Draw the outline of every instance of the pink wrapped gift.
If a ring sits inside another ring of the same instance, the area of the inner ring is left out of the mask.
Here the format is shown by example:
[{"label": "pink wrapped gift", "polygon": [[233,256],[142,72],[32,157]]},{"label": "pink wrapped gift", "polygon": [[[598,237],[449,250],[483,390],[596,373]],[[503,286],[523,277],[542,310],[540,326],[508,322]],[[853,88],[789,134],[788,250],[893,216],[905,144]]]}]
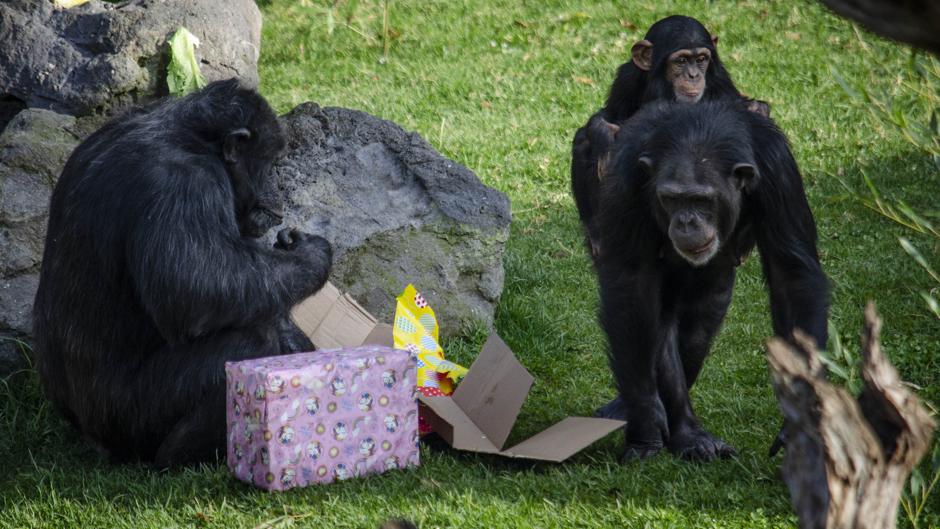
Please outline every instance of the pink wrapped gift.
[{"label": "pink wrapped gift", "polygon": [[237,478],[268,490],[284,490],[294,487],[326,482],[419,465],[417,404],[415,399],[416,365],[409,352],[371,345],[348,349],[328,350],[226,363],[227,397],[228,467]]}]

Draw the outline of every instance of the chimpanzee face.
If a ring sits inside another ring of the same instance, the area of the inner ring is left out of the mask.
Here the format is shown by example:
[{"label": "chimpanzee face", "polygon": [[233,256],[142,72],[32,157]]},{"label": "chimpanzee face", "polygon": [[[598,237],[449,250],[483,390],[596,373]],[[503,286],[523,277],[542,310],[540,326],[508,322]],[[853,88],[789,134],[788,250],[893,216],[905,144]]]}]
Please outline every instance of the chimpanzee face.
[{"label": "chimpanzee face", "polygon": [[[654,48],[653,43],[645,39],[638,42],[632,47],[632,62],[636,67],[653,75],[651,86],[655,88],[657,99],[670,99],[684,103],[696,103],[701,100],[707,88],[707,72],[713,60],[712,49],[706,46],[709,38],[713,46],[717,46],[718,38],[706,34],[697,36],[695,43],[689,42],[688,47],[684,47],[654,60]],[[667,49],[671,45],[666,42]]]},{"label": "chimpanzee face", "polygon": [[676,101],[688,103],[697,103],[702,97],[706,88],[706,74],[711,58],[711,53],[709,49],[704,47],[678,50],[670,55],[667,60],[666,71],[666,79],[672,85]]},{"label": "chimpanzee face", "polygon": [[[279,128],[268,130],[252,130],[241,128],[230,132],[225,139],[223,148],[226,167],[233,187],[235,212],[239,230],[242,236],[257,238],[262,236],[270,229],[280,224],[282,219],[282,202],[275,178],[271,172],[271,167],[283,151],[285,144],[283,133]],[[270,121],[276,124],[276,118],[272,117]]]},{"label": "chimpanzee face", "polygon": [[733,231],[740,212],[744,187],[755,178],[756,170],[750,163],[738,163],[726,168],[721,162],[690,154],[668,157],[658,164],[646,156],[640,157],[639,164],[650,175],[655,195],[654,212],[660,227],[668,237],[676,253],[694,267],[703,266],[719,253],[723,241],[728,240]]}]

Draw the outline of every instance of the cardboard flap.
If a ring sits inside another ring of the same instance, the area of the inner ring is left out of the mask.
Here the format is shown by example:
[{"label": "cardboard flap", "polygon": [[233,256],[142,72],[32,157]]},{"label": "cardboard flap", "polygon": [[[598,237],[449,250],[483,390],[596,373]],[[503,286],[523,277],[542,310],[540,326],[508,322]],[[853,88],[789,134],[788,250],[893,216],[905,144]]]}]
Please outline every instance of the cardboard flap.
[{"label": "cardboard flap", "polygon": [[494,332],[488,339],[481,352],[454,393],[453,400],[466,415],[490,440],[497,448],[502,448],[516,420],[533,382],[533,378],[512,354],[512,350]]},{"label": "cardboard flap", "polygon": [[320,291],[295,306],[291,312],[291,317],[298,326],[311,340],[318,349],[325,349],[360,346],[364,342],[376,326],[376,319],[347,294],[343,294],[328,281]]},{"label": "cardboard flap", "polygon": [[534,436],[500,453],[505,456],[554,462],[561,462],[614,431],[622,428],[626,425],[625,421],[597,418],[575,417],[568,417]]},{"label": "cardboard flap", "polygon": [[341,296],[341,292],[331,283],[327,282],[320,290],[313,295],[305,299],[293,307],[291,311],[291,318],[295,323],[304,333],[308,338],[312,338],[317,328],[326,316],[330,309],[337,299]]},{"label": "cardboard flap", "polygon": [[378,345],[390,347],[394,347],[394,341],[393,328],[391,325],[383,323],[378,323],[360,345]]},{"label": "cardboard flap", "polygon": [[456,449],[486,453],[499,453],[500,449],[483,433],[463,411],[451,397],[427,397],[423,395],[418,395],[419,401],[427,406],[435,417],[429,418],[432,427],[449,445]]}]

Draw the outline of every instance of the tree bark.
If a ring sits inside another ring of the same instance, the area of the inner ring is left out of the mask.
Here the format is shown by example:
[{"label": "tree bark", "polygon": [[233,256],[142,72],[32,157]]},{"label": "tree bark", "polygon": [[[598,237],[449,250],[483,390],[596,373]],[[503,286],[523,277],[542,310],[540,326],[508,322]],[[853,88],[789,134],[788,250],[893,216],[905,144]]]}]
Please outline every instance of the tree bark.
[{"label": "tree bark", "polygon": [[795,346],[777,337],[769,341],[767,354],[771,369],[774,389],[787,424],[786,449],[782,470],[801,529],[895,529],[900,495],[911,471],[927,452],[935,425],[934,419],[917,397],[900,379],[896,370],[883,354],[879,344],[881,323],[873,304],[869,303],[865,315],[866,321],[862,336],[861,371],[864,387],[857,401],[844,389],[826,381],[825,371],[812,339],[800,333],[795,336]]}]

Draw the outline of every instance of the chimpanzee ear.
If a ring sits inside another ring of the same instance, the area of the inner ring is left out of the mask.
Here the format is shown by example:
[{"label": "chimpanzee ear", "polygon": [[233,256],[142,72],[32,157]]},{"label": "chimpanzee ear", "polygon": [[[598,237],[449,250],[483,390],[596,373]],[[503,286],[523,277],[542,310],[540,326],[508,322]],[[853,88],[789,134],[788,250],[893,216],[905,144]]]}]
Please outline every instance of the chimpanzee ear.
[{"label": "chimpanzee ear", "polygon": [[637,161],[638,166],[648,175],[651,176],[653,175],[653,162],[651,158],[642,154]]},{"label": "chimpanzee ear", "polygon": [[223,142],[223,156],[226,162],[234,163],[239,159],[238,154],[239,150],[243,147],[244,142],[251,138],[251,134],[249,130],[245,128],[238,128],[228,133]]},{"label": "chimpanzee ear", "polygon": [[716,34],[715,36],[712,36],[712,39],[713,47],[717,48],[719,38]]},{"label": "chimpanzee ear", "polygon": [[634,44],[632,48],[632,60],[635,66],[640,69],[646,71],[650,71],[652,64],[652,60],[653,44],[649,41],[644,39]]},{"label": "chimpanzee ear", "polygon": [[732,176],[735,186],[740,190],[750,193],[755,189],[759,179],[759,174],[755,166],[749,163],[738,163],[733,166],[732,172]]}]

